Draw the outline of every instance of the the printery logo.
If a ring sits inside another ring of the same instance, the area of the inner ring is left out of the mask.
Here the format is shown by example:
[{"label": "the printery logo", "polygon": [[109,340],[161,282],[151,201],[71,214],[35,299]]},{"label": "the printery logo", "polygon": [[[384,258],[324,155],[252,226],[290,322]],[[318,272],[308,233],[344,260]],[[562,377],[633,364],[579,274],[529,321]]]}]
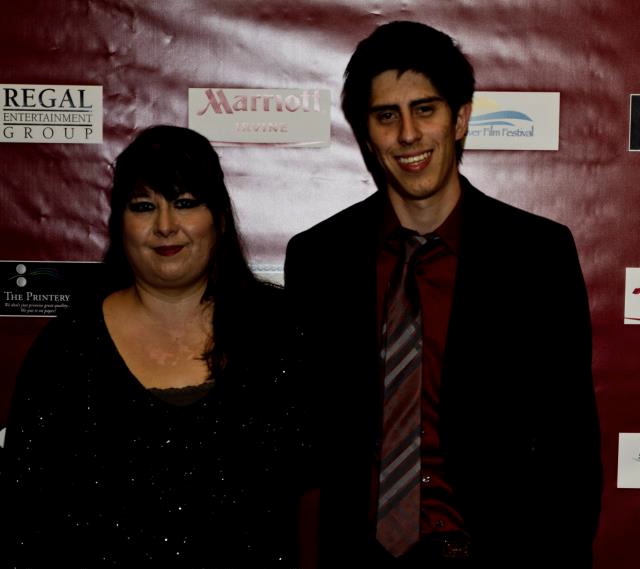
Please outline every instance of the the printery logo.
[{"label": "the printery logo", "polygon": [[314,89],[253,89],[195,88],[189,90],[189,126],[207,136],[209,140],[219,145],[254,144],[255,143],[300,146],[324,146],[329,144],[330,126],[330,95],[328,90]]},{"label": "the printery logo", "polygon": [[41,317],[54,317],[61,309],[66,309],[77,295],[82,295],[102,278],[101,269],[103,264],[95,262],[19,261],[0,261],[0,316]]},{"label": "the printery logo", "polygon": [[102,86],[57,86],[35,85],[0,85],[0,101],[2,108],[0,127],[0,141],[5,142],[93,143],[102,143]]}]

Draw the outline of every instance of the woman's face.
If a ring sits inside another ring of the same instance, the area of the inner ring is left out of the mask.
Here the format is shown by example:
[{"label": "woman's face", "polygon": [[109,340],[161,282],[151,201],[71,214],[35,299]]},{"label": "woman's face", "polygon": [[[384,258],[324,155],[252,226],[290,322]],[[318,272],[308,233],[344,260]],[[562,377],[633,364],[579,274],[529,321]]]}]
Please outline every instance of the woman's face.
[{"label": "woman's face", "polygon": [[146,288],[179,291],[185,291],[206,286],[210,255],[216,239],[212,214],[206,205],[189,193],[182,194],[172,201],[168,201],[160,194],[146,188],[142,192],[133,197],[125,209],[123,221],[123,239],[124,249],[132,268],[137,284]]}]

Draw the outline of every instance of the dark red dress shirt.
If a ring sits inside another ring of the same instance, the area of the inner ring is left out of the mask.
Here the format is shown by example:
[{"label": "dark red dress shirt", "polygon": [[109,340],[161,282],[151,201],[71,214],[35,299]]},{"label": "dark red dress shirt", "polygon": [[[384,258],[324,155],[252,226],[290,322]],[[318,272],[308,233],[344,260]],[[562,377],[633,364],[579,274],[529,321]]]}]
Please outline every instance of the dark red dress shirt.
[{"label": "dark red dress shirt", "polygon": [[[460,200],[443,224],[433,233],[441,238],[433,247],[428,249],[417,258],[415,271],[422,315],[423,340],[422,387],[421,500],[421,533],[460,531],[464,529],[462,517],[453,507],[452,490],[446,479],[443,469],[443,459],[440,446],[439,421],[440,390],[441,372],[453,295],[460,239]],[[380,245],[377,260],[377,300],[379,331],[382,327],[385,292],[393,272],[401,259],[401,226],[390,203],[387,203],[383,222]],[[372,486],[371,511],[374,520],[377,501],[378,457],[376,457]],[[382,369],[380,377],[382,395]]]}]

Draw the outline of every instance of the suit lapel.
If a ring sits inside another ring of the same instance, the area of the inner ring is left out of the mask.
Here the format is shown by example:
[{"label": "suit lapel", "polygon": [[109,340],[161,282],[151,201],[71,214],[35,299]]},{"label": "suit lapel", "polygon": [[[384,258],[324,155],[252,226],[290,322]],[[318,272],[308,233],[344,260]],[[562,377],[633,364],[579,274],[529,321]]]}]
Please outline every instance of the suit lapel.
[{"label": "suit lapel", "polygon": [[483,294],[486,254],[497,244],[489,245],[481,239],[484,227],[491,224],[491,211],[490,202],[486,196],[472,186],[463,177],[464,195],[462,204],[460,253],[457,268],[455,285],[442,371],[442,397],[445,402],[452,397],[459,401],[466,382],[472,380],[467,368],[473,364],[468,362],[469,356],[473,353],[472,348],[478,341],[477,318],[473,315],[488,300]]}]

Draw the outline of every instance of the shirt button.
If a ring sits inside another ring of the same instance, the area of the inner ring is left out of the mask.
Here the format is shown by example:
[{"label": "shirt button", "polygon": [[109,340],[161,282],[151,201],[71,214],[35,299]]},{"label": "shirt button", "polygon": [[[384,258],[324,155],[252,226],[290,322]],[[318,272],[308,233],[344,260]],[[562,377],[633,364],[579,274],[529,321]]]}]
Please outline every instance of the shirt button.
[{"label": "shirt button", "polygon": [[422,481],[423,484],[429,484],[431,481],[431,476],[427,475],[426,475],[424,476],[423,476],[421,481]]}]

